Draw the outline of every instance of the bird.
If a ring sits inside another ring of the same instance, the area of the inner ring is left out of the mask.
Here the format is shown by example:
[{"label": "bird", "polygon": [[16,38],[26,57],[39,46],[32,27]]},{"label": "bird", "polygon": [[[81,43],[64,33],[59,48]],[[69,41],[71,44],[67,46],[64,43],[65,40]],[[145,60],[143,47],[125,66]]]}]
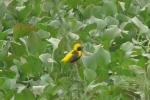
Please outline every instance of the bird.
[{"label": "bird", "polygon": [[62,62],[66,63],[67,62],[73,63],[80,59],[80,58],[82,55],[82,48],[80,43],[76,43],[76,45],[75,43],[71,51],[67,53],[61,61]]}]

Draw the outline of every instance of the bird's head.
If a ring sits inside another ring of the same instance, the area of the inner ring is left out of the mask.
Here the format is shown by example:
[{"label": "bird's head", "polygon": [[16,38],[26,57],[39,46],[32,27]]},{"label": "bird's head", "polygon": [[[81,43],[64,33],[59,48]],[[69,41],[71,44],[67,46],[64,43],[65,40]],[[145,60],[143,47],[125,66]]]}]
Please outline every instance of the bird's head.
[{"label": "bird's head", "polygon": [[80,51],[82,50],[81,44],[80,43],[76,43],[73,47],[73,50]]}]

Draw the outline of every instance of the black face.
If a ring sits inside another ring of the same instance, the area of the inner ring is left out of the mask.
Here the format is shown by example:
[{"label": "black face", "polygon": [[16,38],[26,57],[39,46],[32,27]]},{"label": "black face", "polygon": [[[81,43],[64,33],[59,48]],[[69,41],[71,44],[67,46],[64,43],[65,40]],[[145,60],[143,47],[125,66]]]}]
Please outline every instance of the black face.
[{"label": "black face", "polygon": [[80,47],[76,49],[78,50],[76,51],[81,51],[82,49],[82,47]]}]

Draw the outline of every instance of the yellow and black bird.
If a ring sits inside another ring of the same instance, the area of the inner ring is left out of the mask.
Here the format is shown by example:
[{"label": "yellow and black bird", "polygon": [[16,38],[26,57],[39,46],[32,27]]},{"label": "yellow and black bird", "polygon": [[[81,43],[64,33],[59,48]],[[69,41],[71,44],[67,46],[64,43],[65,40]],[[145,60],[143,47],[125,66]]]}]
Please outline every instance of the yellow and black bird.
[{"label": "yellow and black bird", "polygon": [[65,55],[65,57],[60,61],[65,62],[71,62],[72,63],[78,60],[78,58],[79,60],[82,55],[82,48],[80,43],[76,43],[73,47],[73,48],[70,52]]}]

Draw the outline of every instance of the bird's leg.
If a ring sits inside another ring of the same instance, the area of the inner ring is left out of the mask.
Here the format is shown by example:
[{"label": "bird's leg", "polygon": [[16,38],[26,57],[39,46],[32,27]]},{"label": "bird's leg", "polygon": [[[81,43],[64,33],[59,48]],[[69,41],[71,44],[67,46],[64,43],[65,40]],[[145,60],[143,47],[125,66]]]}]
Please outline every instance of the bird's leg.
[{"label": "bird's leg", "polygon": [[82,81],[81,80],[79,72],[77,63],[75,61],[74,66],[75,64],[75,70],[77,77],[78,81]]},{"label": "bird's leg", "polygon": [[76,92],[77,90],[76,96],[77,94],[76,99],[79,100],[80,96],[80,91],[81,87],[80,83],[81,85],[81,77],[80,76],[78,67],[79,67],[77,63],[77,62],[72,63],[75,65],[73,66],[75,75],[76,75],[75,78],[74,82],[76,82],[77,86]]}]

